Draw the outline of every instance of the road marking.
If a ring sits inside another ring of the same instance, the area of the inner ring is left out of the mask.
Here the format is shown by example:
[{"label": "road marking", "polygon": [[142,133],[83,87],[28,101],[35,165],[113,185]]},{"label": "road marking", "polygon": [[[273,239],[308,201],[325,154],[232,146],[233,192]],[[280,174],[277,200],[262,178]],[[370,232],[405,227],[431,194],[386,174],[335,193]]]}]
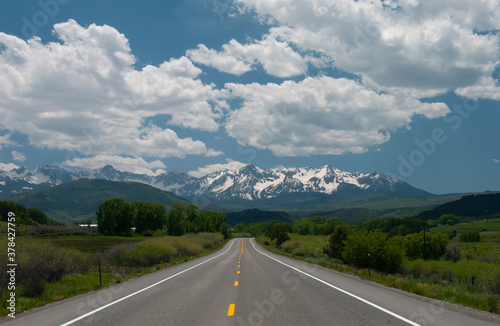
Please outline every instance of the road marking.
[{"label": "road marking", "polygon": [[[241,254],[243,254],[243,239],[241,239]],[[240,256],[241,258],[241,255]]]},{"label": "road marking", "polygon": [[231,242],[229,247],[222,253],[209,259],[191,267],[184,270],[175,274],[155,283],[135,292],[101,307],[87,313],[81,316],[67,322],[59,326],[65,326],[70,325],[78,321],[96,313],[109,307],[113,305],[129,298],[147,290],[166,281],[171,279],[188,271],[202,265],[227,253],[232,246],[236,239]]},{"label": "road marking", "polygon": [[250,239],[250,241],[255,250],[261,254],[269,258],[278,262],[279,263],[299,272],[330,287],[350,296],[375,308],[380,310],[407,323],[414,326],[422,326],[416,323],[397,314],[360,297],[335,286],[327,282],[309,274],[298,269],[264,253],[257,249],[252,241],[254,239]]},{"label": "road marking", "polygon": [[235,304],[230,304],[229,307],[228,311],[227,316],[233,316],[234,314]]},{"label": "road marking", "polygon": [[240,268],[240,265],[238,265],[238,268]]},{"label": "road marking", "polygon": [[234,286],[238,286],[239,282],[237,281],[235,281]]},{"label": "road marking", "polygon": [[237,271],[237,274],[240,274],[240,271]]}]

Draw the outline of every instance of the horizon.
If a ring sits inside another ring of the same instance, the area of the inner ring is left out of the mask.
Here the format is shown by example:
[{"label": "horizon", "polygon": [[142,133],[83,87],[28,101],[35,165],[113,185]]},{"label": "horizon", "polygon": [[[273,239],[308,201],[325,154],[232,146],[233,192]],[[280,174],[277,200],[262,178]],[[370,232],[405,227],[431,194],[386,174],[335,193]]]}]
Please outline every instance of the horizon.
[{"label": "horizon", "polygon": [[500,190],[500,40],[500,9],[481,2],[460,1],[438,5],[431,0],[412,3],[392,1],[350,1],[282,2],[250,0],[195,0],[139,3],[135,1],[31,1],[0,3],[0,172],[23,166],[29,168],[44,165],[86,170],[111,165],[118,171],[155,175],[168,171],[200,175],[227,168],[231,170],[249,164],[265,169],[279,167],[321,167],[329,165],[346,172],[377,173],[391,176],[433,194],[468,193]]}]

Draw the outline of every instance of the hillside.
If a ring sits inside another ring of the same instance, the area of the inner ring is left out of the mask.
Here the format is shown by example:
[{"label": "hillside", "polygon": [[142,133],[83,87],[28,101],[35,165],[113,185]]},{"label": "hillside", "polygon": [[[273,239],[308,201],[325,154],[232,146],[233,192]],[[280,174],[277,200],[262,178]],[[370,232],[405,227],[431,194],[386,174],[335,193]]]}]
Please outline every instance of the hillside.
[{"label": "hillside", "polygon": [[90,218],[95,222],[95,212],[100,204],[109,199],[114,198],[121,198],[128,202],[139,201],[145,201],[157,204],[169,205],[186,200],[170,192],[160,190],[145,184],[134,182],[122,182],[98,180],[81,179],[46,189],[25,193],[4,198],[6,200],[21,204],[29,208],[38,208],[45,212],[49,217],[61,222],[68,224],[85,219]]},{"label": "hillside", "polygon": [[290,223],[297,219],[293,216],[285,212],[279,211],[264,211],[257,209],[247,209],[247,210],[225,214],[228,219],[228,223],[230,226],[234,226],[239,223],[244,222],[244,223],[263,222],[267,222],[277,220],[281,222],[285,222]]},{"label": "hillside", "polygon": [[454,214],[460,216],[475,218],[474,217],[480,218],[498,216],[500,215],[500,193],[493,193],[491,194],[480,194],[463,196],[461,199],[446,203],[438,206],[430,210],[425,211],[419,214],[418,217],[426,220],[439,218],[442,214]]}]

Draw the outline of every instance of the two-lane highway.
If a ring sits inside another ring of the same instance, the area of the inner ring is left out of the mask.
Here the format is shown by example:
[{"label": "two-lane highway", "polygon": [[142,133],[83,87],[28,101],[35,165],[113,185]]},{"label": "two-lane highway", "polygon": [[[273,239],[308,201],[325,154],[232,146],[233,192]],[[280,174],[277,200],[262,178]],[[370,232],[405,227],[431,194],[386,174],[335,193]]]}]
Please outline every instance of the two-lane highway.
[{"label": "two-lane highway", "polygon": [[319,267],[270,253],[255,243],[255,239],[233,239],[219,251],[214,254],[131,280],[115,286],[79,296],[17,315],[15,320],[3,319],[5,325],[208,325],[407,325],[498,325],[500,320],[487,314],[477,314],[461,308],[439,303]]}]

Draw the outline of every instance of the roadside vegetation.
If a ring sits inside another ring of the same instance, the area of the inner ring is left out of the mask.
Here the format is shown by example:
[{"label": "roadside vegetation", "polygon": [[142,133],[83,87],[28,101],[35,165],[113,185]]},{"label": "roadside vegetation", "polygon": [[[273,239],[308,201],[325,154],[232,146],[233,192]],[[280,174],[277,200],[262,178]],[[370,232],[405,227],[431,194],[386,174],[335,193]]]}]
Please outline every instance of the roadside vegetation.
[{"label": "roadside vegetation", "polygon": [[[316,217],[301,218],[292,222],[277,221],[246,223],[240,222],[230,229],[226,216],[215,212],[200,213],[195,205],[179,202],[168,207],[144,202],[127,202],[121,199],[110,199],[96,207],[97,228],[91,227],[91,219],[71,226],[64,226],[48,217],[40,210],[26,208],[11,202],[0,202],[0,212],[3,219],[10,210],[16,212],[16,261],[18,265],[16,292],[18,313],[39,306],[117,283],[207,254],[218,249],[231,237],[256,237],[258,242],[273,252],[350,274],[413,293],[500,314],[500,216],[463,217],[452,214],[443,214],[433,219],[418,217],[390,218],[375,218],[362,222],[345,223],[336,218]],[[4,269],[0,282],[0,299],[4,309],[7,302],[7,275]],[[6,222],[1,222],[0,245],[7,248]],[[0,264],[7,265],[7,257],[5,252],[0,258]],[[2,317],[8,313],[2,308]]]},{"label": "roadside vegetation", "polygon": [[[16,257],[16,313],[76,295],[125,281],[129,279],[202,256],[218,250],[228,240],[230,233],[225,215],[213,212],[199,213],[196,206],[183,203],[174,204],[167,215],[165,206],[142,202],[128,203],[116,198],[102,203],[97,210],[98,228],[90,227],[90,221],[85,221],[88,226],[65,226],[43,217],[44,213],[26,209],[20,205],[0,201],[0,209],[4,208],[8,212],[16,212],[17,224],[15,241]],[[1,316],[7,316],[8,282],[7,270],[3,269],[0,281]],[[7,222],[1,222],[0,246],[7,249]],[[0,264],[7,266],[7,258],[6,252],[0,256]]]},{"label": "roadside vegetation", "polygon": [[[271,251],[321,266],[350,274],[409,292],[494,313],[500,314],[500,220],[496,217],[489,219],[477,221],[447,214],[436,220],[423,221],[416,217],[398,218],[376,218],[360,223],[343,223],[338,220],[315,217],[298,220],[292,224],[276,222],[240,224],[235,227],[235,231],[242,235],[249,234],[257,237],[257,241]],[[276,234],[276,230],[280,230],[280,234]]]}]

